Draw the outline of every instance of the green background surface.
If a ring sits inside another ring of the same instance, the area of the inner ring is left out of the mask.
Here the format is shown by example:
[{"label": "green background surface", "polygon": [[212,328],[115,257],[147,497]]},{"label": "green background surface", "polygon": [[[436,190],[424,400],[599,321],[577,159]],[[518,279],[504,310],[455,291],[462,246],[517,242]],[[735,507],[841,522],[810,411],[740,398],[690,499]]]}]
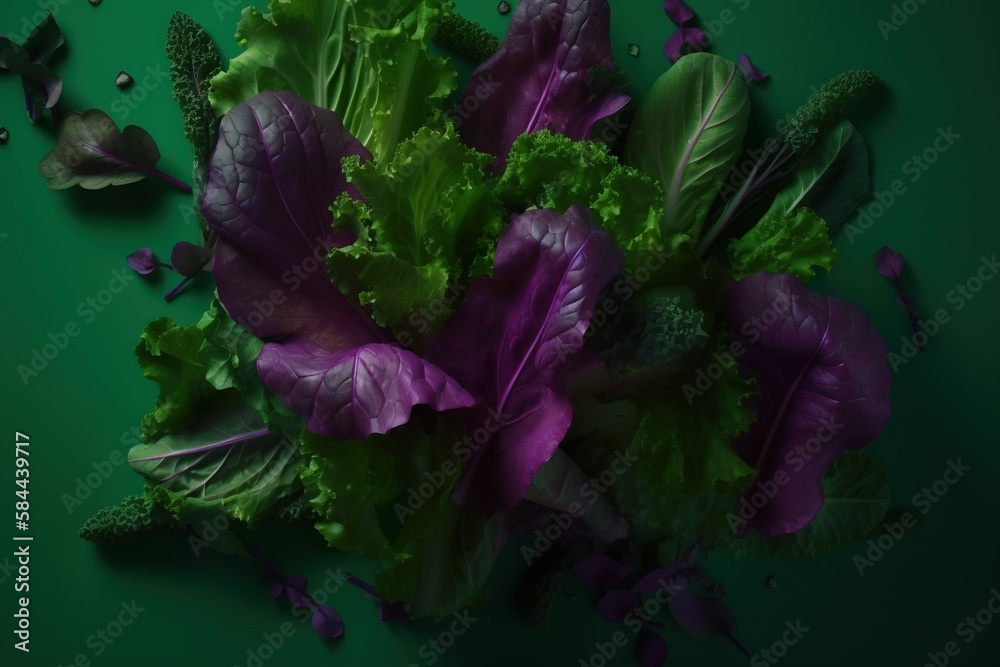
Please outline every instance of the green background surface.
[{"label": "green background surface", "polygon": [[[960,304],[948,295],[1000,249],[996,209],[998,2],[930,0],[907,3],[918,10],[886,38],[878,24],[894,12],[889,0],[849,0],[833,3],[792,0],[695,0],[691,3],[715,38],[714,53],[733,58],[746,51],[773,79],[752,89],[756,131],[761,137],[830,76],[851,68],[874,68],[887,81],[885,90],[850,113],[871,147],[874,188],[884,192],[899,178],[907,190],[860,235],[837,234],[838,262],[813,286],[862,304],[896,353],[909,326],[890,283],[876,275],[872,256],[885,243],[902,252],[910,265],[904,280],[926,315],[943,308],[951,317],[924,352],[895,372],[892,420],[869,450],[890,474],[895,508],[914,510],[911,497],[940,479],[952,460],[972,468],[925,516],[925,526],[908,533],[860,577],[853,559],[867,549],[856,543],[809,564],[710,558],[705,570],[725,582],[738,620],[736,634],[755,653],[780,640],[788,621],[810,628],[781,662],[788,665],[920,665],[951,640],[961,649],[950,665],[981,667],[1000,665],[1000,618],[967,643],[955,626],[983,607],[1000,581],[997,472],[1000,465],[994,421],[1000,365],[996,345],[1000,280],[989,281],[973,299]],[[289,620],[295,632],[264,665],[431,665],[425,643],[449,628],[448,620],[389,627],[378,622],[373,604],[347,585],[330,597],[347,622],[347,634],[325,644],[284,605],[266,598],[267,580],[255,563],[209,551],[196,556],[182,537],[160,538],[120,548],[97,548],[74,534],[86,517],[140,489],[139,476],[108,461],[126,452],[141,417],[155,399],[155,386],[141,377],[132,351],[143,323],[162,315],[193,324],[206,306],[211,287],[205,283],[168,306],[161,300],[173,278],[135,279],[93,318],[78,306],[104,289],[132,250],[148,244],[163,258],[176,240],[197,236],[180,213],[189,199],[155,181],[97,192],[48,190],[35,165],[53,144],[51,130],[27,124],[16,78],[0,76],[0,124],[10,129],[10,142],[0,148],[0,268],[3,288],[2,409],[0,472],[0,520],[0,663],[7,665],[70,665],[81,653],[95,665],[247,665],[248,654]],[[96,9],[84,0],[54,1],[69,47],[55,66],[65,82],[63,109],[103,108],[120,122],[145,126],[162,148],[162,170],[184,177],[192,156],[166,78],[154,83],[132,104],[146,72],[167,73],[163,34],[172,11],[183,10],[207,27],[227,57],[239,52],[232,38],[239,13],[227,3],[189,0],[105,1]],[[510,610],[510,591],[524,567],[517,549],[510,547],[494,573],[490,602],[472,614],[478,619],[436,665],[577,665],[619,629],[598,616],[588,597],[558,600],[549,631],[527,630]],[[658,0],[612,0],[614,48],[640,95],[667,66],[660,47],[673,30]],[[12,649],[14,496],[13,432],[31,436],[31,654]],[[311,530],[282,529],[253,535],[281,568],[306,574],[315,588],[336,568],[371,576],[373,563],[329,550]],[[672,665],[746,664],[725,639],[693,640],[672,623],[667,630]],[[82,331],[27,387],[15,369],[71,321]],[[912,157],[932,147],[941,127],[961,136],[918,180],[904,171]],[[493,0],[457,0],[458,9],[502,35],[509,17],[498,16]],[[89,638],[133,600],[144,610],[109,646]],[[0,5],[0,29],[19,31],[44,2],[7,0]],[[99,467],[111,471],[80,504],[67,509],[63,498]],[[123,68],[138,78],[139,87],[124,95],[112,83]],[[631,644],[608,664],[634,665]],[[626,55],[629,41],[642,46],[638,59]],[[774,574],[779,587],[765,590],[764,577]]]}]

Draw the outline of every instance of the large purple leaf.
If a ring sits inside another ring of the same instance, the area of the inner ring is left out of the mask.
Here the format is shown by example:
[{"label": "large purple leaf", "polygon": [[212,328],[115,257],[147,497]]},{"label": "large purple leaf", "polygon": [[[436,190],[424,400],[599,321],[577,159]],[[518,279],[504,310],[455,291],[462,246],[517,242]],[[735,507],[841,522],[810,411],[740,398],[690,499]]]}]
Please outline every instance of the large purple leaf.
[{"label": "large purple leaf", "polygon": [[[595,228],[587,209],[574,204],[561,216],[550,210],[534,210],[520,216],[511,223],[498,242],[493,277],[472,283],[460,308],[446,326],[427,357],[477,396],[481,403],[468,416],[470,431],[485,430],[493,435],[474,452],[456,487],[455,497],[460,503],[490,512],[509,509],[519,502],[536,473],[552,454],[564,436],[572,418],[572,406],[560,374],[579,351],[599,292],[624,265],[624,257],[607,234]],[[489,414],[498,414],[498,425]]]},{"label": "large purple leaf", "polygon": [[865,446],[879,434],[890,414],[891,375],[886,362],[887,346],[860,306],[810,290],[795,276],[758,273],[737,283],[727,294],[724,308],[734,340],[744,345],[746,352],[739,357],[742,371],[755,378],[761,393],[752,400],[758,420],[732,444],[735,452],[757,471],[757,477],[747,494],[756,494],[751,511],[744,512],[742,532],[754,527],[764,536],[776,536],[796,532],[808,524],[819,512],[825,500],[820,479],[833,461],[845,451]]},{"label": "large purple leaf", "polygon": [[265,92],[234,108],[221,122],[219,141],[212,158],[202,208],[209,223],[221,236],[213,263],[220,299],[234,318],[261,338],[300,333],[332,348],[384,340],[370,319],[348,301],[329,280],[324,265],[328,251],[352,241],[333,231],[329,207],[343,191],[359,198],[357,190],[348,183],[341,167],[342,158],[353,154],[369,160],[371,155],[343,126],[334,112],[314,106],[289,92]]},{"label": "large purple leaf", "polygon": [[411,352],[388,346],[388,338],[362,310],[330,283],[324,263],[330,250],[353,241],[333,229],[329,207],[341,193],[360,196],[343,172],[340,161],[351,154],[370,160],[370,153],[345,129],[334,112],[313,105],[288,92],[265,92],[234,108],[221,122],[219,143],[213,155],[202,208],[208,222],[220,234],[213,265],[220,299],[232,317],[261,338],[283,337],[283,341],[266,343],[256,365],[268,389],[280,395],[287,406],[306,421],[311,431],[335,439],[362,439],[373,433],[382,433],[408,421],[413,404],[426,403],[439,410],[470,406],[474,399],[440,371]]},{"label": "large purple leaf", "polygon": [[606,0],[523,0],[517,7],[500,49],[473,73],[459,106],[460,131],[466,143],[478,150],[499,157],[498,170],[502,169],[513,141],[522,134],[547,129],[577,140],[586,139],[594,123],[620,110],[631,99],[619,90],[609,89],[594,98],[588,82],[588,72],[593,66],[613,67],[610,37],[610,8]]},{"label": "large purple leaf", "polygon": [[329,351],[305,337],[293,337],[279,343],[266,343],[258,359],[258,371],[268,389],[282,396],[290,409],[307,420],[307,427],[311,432],[339,439],[363,439],[374,433],[383,433],[408,421],[414,404],[427,404],[438,411],[471,406],[475,400],[452,379],[436,367],[408,351],[386,344],[370,344]]}]

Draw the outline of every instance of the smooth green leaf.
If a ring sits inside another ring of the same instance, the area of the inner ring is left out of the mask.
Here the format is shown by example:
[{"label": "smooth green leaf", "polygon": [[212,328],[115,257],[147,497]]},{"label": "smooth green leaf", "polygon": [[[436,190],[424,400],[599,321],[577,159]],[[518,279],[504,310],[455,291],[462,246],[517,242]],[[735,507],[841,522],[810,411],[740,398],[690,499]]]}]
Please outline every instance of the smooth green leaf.
[{"label": "smooth green leaf", "polygon": [[257,411],[241,405],[236,394],[229,394],[228,399],[214,409],[203,412],[194,420],[152,443],[137,445],[130,450],[128,460],[133,469],[152,483],[159,485],[170,493],[203,506],[221,506],[234,517],[248,521],[278,500],[298,490],[297,470],[300,458],[295,445],[267,428]]},{"label": "smooth green leaf", "polygon": [[625,163],[646,173],[661,183],[663,200],[662,233],[664,237],[679,235],[689,239],[696,239],[724,180],[741,153],[750,110],[746,86],[741,72],[735,63],[707,53],[694,53],[685,56],[657,80],[638,108],[626,141]]}]

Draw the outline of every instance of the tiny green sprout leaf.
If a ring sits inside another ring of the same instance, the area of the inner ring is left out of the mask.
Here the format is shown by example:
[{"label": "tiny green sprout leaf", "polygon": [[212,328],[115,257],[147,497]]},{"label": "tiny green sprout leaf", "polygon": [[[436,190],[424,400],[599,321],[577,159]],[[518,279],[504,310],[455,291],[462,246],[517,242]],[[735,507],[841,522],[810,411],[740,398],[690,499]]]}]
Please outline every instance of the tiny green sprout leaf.
[{"label": "tiny green sprout leaf", "polygon": [[59,126],[57,146],[41,160],[39,169],[51,189],[64,189],[77,185],[85,189],[96,190],[111,185],[122,185],[137,182],[148,176],[159,178],[186,192],[191,192],[191,187],[158,170],[155,166],[160,157],[159,148],[147,131],[133,124],[120,130],[108,114],[101,110],[93,109],[81,114],[76,112],[67,114]]}]

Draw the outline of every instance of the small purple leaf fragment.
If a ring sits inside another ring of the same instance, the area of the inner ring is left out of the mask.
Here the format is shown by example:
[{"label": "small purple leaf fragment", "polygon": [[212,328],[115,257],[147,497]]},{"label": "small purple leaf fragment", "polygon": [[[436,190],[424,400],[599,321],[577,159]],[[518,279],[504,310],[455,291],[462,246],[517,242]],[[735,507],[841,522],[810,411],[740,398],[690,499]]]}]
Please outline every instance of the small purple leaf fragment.
[{"label": "small purple leaf fragment", "polygon": [[586,586],[597,589],[612,588],[622,584],[635,569],[635,566],[626,565],[604,554],[595,554],[579,560],[573,568],[574,575]]},{"label": "small purple leaf fragment", "polygon": [[703,51],[708,44],[709,40],[705,33],[699,28],[695,26],[681,27],[672,35],[664,46],[664,54],[671,63],[675,63],[682,57],[690,53],[699,52]]},{"label": "small purple leaf fragment", "polygon": [[409,603],[400,601],[390,603],[382,599],[379,610],[379,619],[383,622],[401,622],[409,620],[415,608]]},{"label": "small purple leaf fragment", "polygon": [[603,617],[613,622],[623,622],[628,614],[634,610],[638,606],[636,597],[628,591],[618,590],[612,590],[605,594],[597,604],[597,610]]},{"label": "small purple leaf fragment", "polygon": [[124,71],[120,71],[115,80],[115,85],[119,88],[123,90],[127,89],[133,85],[134,81],[133,77]]},{"label": "small purple leaf fragment", "polygon": [[284,591],[284,585],[279,579],[274,579],[270,587],[269,586],[268,594],[271,599],[275,599],[279,597]]},{"label": "small purple leaf fragment", "polygon": [[687,562],[682,561],[666,567],[653,570],[648,573],[630,589],[632,593],[643,595],[651,594],[661,589],[669,591],[674,590],[681,590],[687,586],[686,578],[678,575],[691,564]]},{"label": "small purple leaf fragment", "polygon": [[892,280],[899,280],[901,275],[904,261],[903,256],[899,253],[892,250],[887,246],[883,246],[876,254],[876,266],[879,273],[886,278]]},{"label": "small purple leaf fragment", "polygon": [[151,249],[147,247],[140,248],[126,257],[127,263],[133,270],[142,275],[147,275],[151,273],[158,267],[173,268],[171,265],[163,263],[157,261]]},{"label": "small purple leaf fragment", "polygon": [[316,605],[312,617],[312,625],[318,634],[325,639],[332,639],[340,636],[344,634],[344,623],[338,612],[328,605]]},{"label": "small purple leaf fragment", "polygon": [[288,576],[285,580],[285,593],[288,600],[293,606],[300,608],[307,607],[309,597],[305,592],[308,585],[307,579],[302,575],[295,574]]},{"label": "small purple leaf fragment", "polygon": [[176,243],[172,250],[171,255],[171,262],[176,270],[182,275],[186,277],[192,277],[201,271],[212,257],[213,250],[184,241]]},{"label": "small purple leaf fragment", "polygon": [[914,333],[914,338],[920,350],[925,348],[926,335],[921,335],[919,324],[919,315],[915,301],[911,298],[907,297],[903,290],[901,278],[904,264],[904,258],[901,253],[891,250],[888,246],[884,246],[877,252],[875,260],[878,272],[884,277],[895,282],[897,289],[897,303],[907,310],[911,326]]},{"label": "small purple leaf fragment", "polygon": [[659,667],[664,664],[668,655],[668,650],[666,642],[658,633],[647,631],[642,634],[639,639],[636,646],[636,655],[642,667]]},{"label": "small purple leaf fragment", "polygon": [[664,10],[670,20],[679,26],[682,26],[695,18],[695,12],[682,0],[665,0],[664,5]]},{"label": "small purple leaf fragment", "polygon": [[739,58],[737,62],[738,66],[744,75],[746,83],[758,82],[767,79],[769,75],[754,66],[748,54],[743,53]]},{"label": "small purple leaf fragment", "polygon": [[704,639],[714,634],[722,634],[738,647],[749,658],[751,654],[734,638],[731,632],[736,622],[735,616],[730,607],[722,600],[718,598],[704,598],[688,591],[683,591],[671,597],[667,605],[673,617],[684,630],[697,639]]}]

